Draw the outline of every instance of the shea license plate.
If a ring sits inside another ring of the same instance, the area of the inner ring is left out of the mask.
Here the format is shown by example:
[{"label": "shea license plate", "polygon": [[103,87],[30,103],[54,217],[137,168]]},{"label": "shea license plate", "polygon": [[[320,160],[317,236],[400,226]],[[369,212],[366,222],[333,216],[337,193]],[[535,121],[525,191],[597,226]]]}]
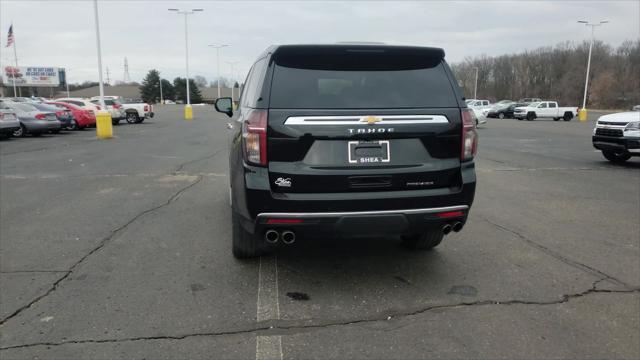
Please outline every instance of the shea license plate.
[{"label": "shea license plate", "polygon": [[386,163],[390,162],[390,148],[388,140],[382,140],[378,141],[348,141],[348,155],[349,163],[354,164],[369,164]]}]

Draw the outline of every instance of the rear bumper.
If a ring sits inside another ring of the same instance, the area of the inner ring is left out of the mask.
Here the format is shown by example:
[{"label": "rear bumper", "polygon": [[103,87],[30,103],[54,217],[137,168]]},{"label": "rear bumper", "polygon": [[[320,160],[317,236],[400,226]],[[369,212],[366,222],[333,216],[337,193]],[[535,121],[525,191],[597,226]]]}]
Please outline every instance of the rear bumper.
[{"label": "rear bumper", "polygon": [[45,133],[52,130],[57,130],[61,129],[61,123],[57,120],[55,121],[42,121],[24,122],[27,132],[32,133]]},{"label": "rear bumper", "polygon": [[602,150],[609,150],[623,152],[628,152],[633,154],[640,153],[640,138],[633,137],[612,137],[597,135],[592,136],[592,142],[595,149]]},{"label": "rear bumper", "polygon": [[260,213],[255,220],[255,234],[262,234],[271,229],[280,231],[289,230],[299,235],[307,236],[330,235],[339,234],[353,236],[398,235],[417,233],[422,233],[431,228],[440,228],[446,224],[452,224],[458,222],[464,223],[468,214],[469,206],[465,205],[436,208],[406,209],[377,211],[328,212],[292,213]]},{"label": "rear bumper", "polygon": [[[271,228],[292,229],[312,235],[317,234],[343,234],[354,235],[419,233],[428,228],[438,228],[446,223],[465,222],[475,195],[476,178],[474,162],[469,162],[461,165],[460,183],[454,187],[415,190],[343,192],[337,193],[280,193],[271,191],[265,168],[245,167],[245,188],[233,188],[234,196],[233,210],[243,219],[242,224],[249,233],[261,233]],[[449,218],[438,217],[437,213],[462,210],[463,214]],[[270,219],[294,219],[294,222],[279,223]]]}]

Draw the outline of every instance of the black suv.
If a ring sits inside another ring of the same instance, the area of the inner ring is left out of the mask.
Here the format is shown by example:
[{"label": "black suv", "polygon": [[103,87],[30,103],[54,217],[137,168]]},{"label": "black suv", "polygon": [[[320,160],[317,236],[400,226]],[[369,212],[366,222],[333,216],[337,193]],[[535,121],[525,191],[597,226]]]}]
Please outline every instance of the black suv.
[{"label": "black suv", "polygon": [[217,110],[231,116],[230,175],[234,256],[241,258],[257,256],[269,245],[293,243],[298,238],[339,234],[348,236],[401,235],[406,246],[416,249],[430,249],[438,245],[446,233],[462,230],[474,197],[476,180],[474,161],[477,145],[474,114],[465,104],[463,96],[451,71],[444,59],[444,51],[438,48],[378,45],[341,45],[289,45],[269,47],[256,61],[248,74],[235,116],[230,98],[219,98],[215,105]]}]

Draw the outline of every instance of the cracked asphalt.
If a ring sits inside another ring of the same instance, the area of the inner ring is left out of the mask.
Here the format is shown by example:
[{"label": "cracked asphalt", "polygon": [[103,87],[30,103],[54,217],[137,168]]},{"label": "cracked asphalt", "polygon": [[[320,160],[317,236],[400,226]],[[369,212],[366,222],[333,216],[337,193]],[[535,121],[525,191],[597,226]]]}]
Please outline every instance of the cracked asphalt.
[{"label": "cracked asphalt", "polygon": [[461,233],[449,235],[435,251],[418,253],[401,248],[398,239],[325,239],[282,248],[275,254],[251,261],[237,261],[231,256],[228,199],[226,118],[209,107],[194,107],[195,121],[181,121],[181,106],[156,106],[157,116],[143,124],[117,126],[115,140],[97,141],[93,131],[0,141],[0,358],[191,359],[402,358],[640,358],[640,161],[635,159],[622,166],[610,164],[590,146],[590,138],[595,112],[588,123],[540,121],[491,120],[479,129],[478,189],[468,224]]}]

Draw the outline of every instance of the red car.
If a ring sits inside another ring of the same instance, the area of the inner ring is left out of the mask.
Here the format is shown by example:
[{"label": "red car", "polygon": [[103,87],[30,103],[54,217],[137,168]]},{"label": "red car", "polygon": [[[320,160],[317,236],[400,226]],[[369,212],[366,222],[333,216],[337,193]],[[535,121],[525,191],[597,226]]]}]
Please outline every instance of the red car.
[{"label": "red car", "polygon": [[81,130],[89,126],[93,127],[96,123],[96,119],[94,111],[84,109],[76,105],[68,103],[62,102],[47,102],[47,104],[51,104],[60,105],[65,107],[71,111],[75,121],[75,128],[72,124],[72,129],[76,129]]}]

